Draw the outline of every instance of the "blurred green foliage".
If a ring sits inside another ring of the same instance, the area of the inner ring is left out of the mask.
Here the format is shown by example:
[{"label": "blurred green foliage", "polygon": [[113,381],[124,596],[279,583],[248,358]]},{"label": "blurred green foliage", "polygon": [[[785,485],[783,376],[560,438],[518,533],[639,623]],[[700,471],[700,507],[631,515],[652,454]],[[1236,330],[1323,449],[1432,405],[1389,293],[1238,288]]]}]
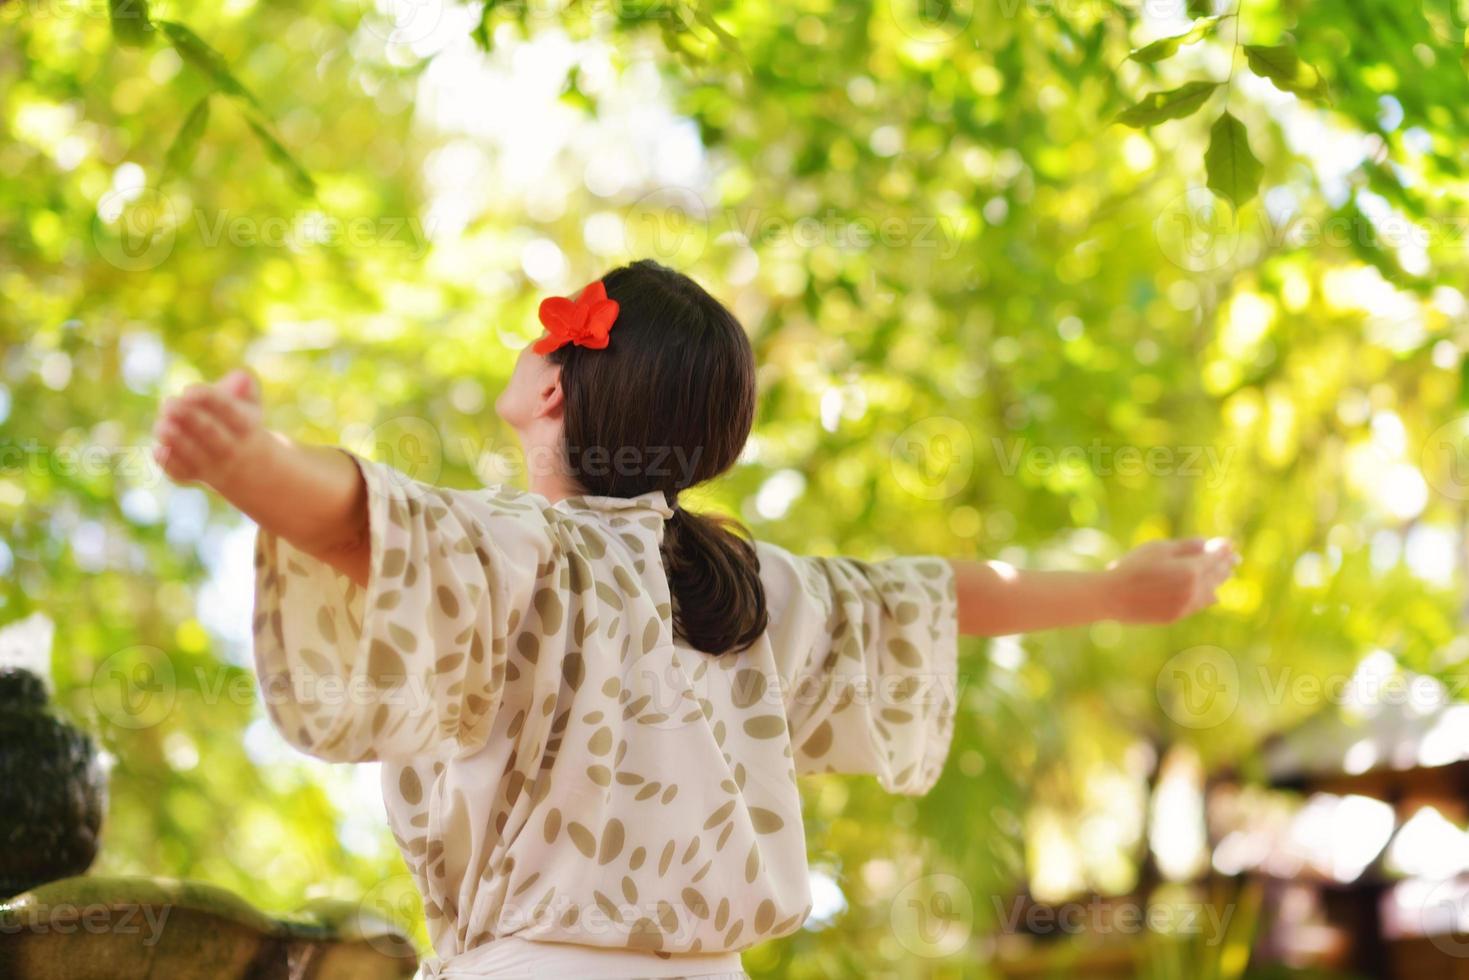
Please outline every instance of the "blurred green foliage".
[{"label": "blurred green foliage", "polygon": [[[421,476],[460,486],[506,478],[511,437],[491,408],[543,295],[572,290],[620,260],[650,254],[694,274],[738,312],[761,363],[761,416],[745,463],[700,499],[744,518],[757,535],[806,552],[979,554],[1044,567],[1092,567],[1155,535],[1230,534],[1247,558],[1215,613],[1162,631],[1100,627],[966,647],[961,718],[945,779],[923,800],[887,798],[870,780],[819,779],[806,786],[811,861],[841,887],[825,921],[745,957],[758,976],[975,975],[1004,894],[1023,886],[1046,898],[1136,886],[1151,763],[1162,745],[1194,742],[1207,763],[1254,771],[1258,740],[1324,707],[1281,681],[1349,676],[1364,654],[1387,649],[1406,667],[1452,678],[1469,652],[1462,638],[1466,306],[1464,21],[1454,0],[1262,1],[1223,10],[1078,0],[925,4],[885,0],[414,3],[233,1],[180,7],[94,0],[0,2],[0,621],[41,609],[57,619],[56,680],[62,701],[98,733],[116,762],[101,869],[203,878],[276,910],[322,894],[402,905],[408,884],[385,829],[363,829],[363,777],[291,756],[263,721],[248,668],[249,534],[220,502],[165,484],[148,462],[148,433],[161,396],[247,363],[264,379],[271,425],[304,437],[408,451]],[[904,889],[931,887],[939,874],[964,882],[966,943],[949,959],[925,959],[899,911]],[[1237,675],[1237,704],[1203,725],[1181,708],[1177,662],[1216,647]]]}]

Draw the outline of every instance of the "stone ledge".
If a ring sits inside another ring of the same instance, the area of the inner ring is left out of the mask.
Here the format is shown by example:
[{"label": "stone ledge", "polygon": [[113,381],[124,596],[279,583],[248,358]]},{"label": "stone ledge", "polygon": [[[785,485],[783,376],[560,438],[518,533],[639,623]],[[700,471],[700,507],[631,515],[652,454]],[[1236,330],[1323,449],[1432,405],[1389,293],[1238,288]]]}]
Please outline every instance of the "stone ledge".
[{"label": "stone ledge", "polygon": [[286,916],[270,917],[228,890],[203,883],[144,877],[88,876],[60,879],[0,902],[0,975],[10,980],[145,980],[160,977],[182,980],[399,980],[413,976],[418,960],[412,943],[400,928],[350,902],[319,899]]}]

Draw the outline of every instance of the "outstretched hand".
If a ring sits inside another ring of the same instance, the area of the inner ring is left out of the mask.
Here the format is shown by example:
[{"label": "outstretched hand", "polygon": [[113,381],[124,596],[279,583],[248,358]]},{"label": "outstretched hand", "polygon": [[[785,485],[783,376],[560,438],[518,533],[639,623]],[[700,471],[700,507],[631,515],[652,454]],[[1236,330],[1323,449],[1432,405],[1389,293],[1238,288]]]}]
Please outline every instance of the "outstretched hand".
[{"label": "outstretched hand", "polygon": [[177,483],[200,482],[210,487],[259,526],[344,573],[362,588],[367,586],[371,551],[367,485],[352,454],[334,447],[305,445],[264,428],[258,384],[246,370],[235,370],[214,385],[197,384],[165,402],[153,432],[158,441],[153,455],[168,476]]},{"label": "outstretched hand", "polygon": [[1140,546],[1108,566],[1109,591],[1116,618],[1123,622],[1139,624],[1167,624],[1193,614],[1217,602],[1215,590],[1227,580],[1240,559],[1232,543],[1224,538],[1190,538],[1179,540],[1153,541]]},{"label": "outstretched hand", "polygon": [[215,384],[194,384],[177,397],[166,399],[153,430],[157,443],[153,456],[171,480],[179,483],[200,482],[221,491],[258,450],[267,437],[262,421],[262,411],[258,386],[252,375],[244,370],[235,370]]}]

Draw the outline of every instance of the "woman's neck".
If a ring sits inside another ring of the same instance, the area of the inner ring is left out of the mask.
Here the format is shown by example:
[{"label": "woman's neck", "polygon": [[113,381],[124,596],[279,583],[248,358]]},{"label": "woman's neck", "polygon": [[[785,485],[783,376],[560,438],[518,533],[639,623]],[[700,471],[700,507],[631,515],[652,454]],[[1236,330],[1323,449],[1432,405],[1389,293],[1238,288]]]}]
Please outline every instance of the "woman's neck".
[{"label": "woman's neck", "polygon": [[527,473],[528,489],[553,503],[585,492],[567,471],[565,451],[563,447],[560,432],[550,433],[520,433]]},{"label": "woman's neck", "polygon": [[539,478],[533,472],[529,481],[529,488],[532,492],[542,496],[552,503],[574,496],[580,495],[584,492],[567,478],[562,475],[553,473],[544,475]]}]

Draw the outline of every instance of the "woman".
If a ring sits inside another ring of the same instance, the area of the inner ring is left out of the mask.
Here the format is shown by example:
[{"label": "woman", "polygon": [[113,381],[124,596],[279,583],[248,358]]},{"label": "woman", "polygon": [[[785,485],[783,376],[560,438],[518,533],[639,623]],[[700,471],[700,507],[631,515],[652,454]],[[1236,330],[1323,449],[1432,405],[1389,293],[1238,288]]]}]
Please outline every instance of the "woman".
[{"label": "woman", "polygon": [[611,272],[577,297],[543,302],[544,337],[522,352],[496,411],[518,433],[530,464],[529,489],[444,490],[342,450],[305,446],[264,430],[253,380],[242,371],[168,401],[157,428],[157,459],[174,480],[204,482],[258,523],[255,655],[268,710],[285,737],[305,752],[334,761],[382,760],[384,797],[394,832],[421,891],[442,977],[553,975],[588,977],[742,976],[738,950],[797,930],[811,909],[797,773],[872,773],[890,792],[924,794],[940,776],[954,727],[956,634],[990,636],[1097,621],[1168,622],[1207,606],[1235,560],[1231,549],[1199,541],[1153,542],[1101,573],[1033,573],[991,563],[920,557],[873,562],[800,556],[743,538],[732,525],[682,508],[680,492],[721,474],[737,460],[751,428],[756,400],[753,352],[737,320],[690,278],[646,260]]}]

